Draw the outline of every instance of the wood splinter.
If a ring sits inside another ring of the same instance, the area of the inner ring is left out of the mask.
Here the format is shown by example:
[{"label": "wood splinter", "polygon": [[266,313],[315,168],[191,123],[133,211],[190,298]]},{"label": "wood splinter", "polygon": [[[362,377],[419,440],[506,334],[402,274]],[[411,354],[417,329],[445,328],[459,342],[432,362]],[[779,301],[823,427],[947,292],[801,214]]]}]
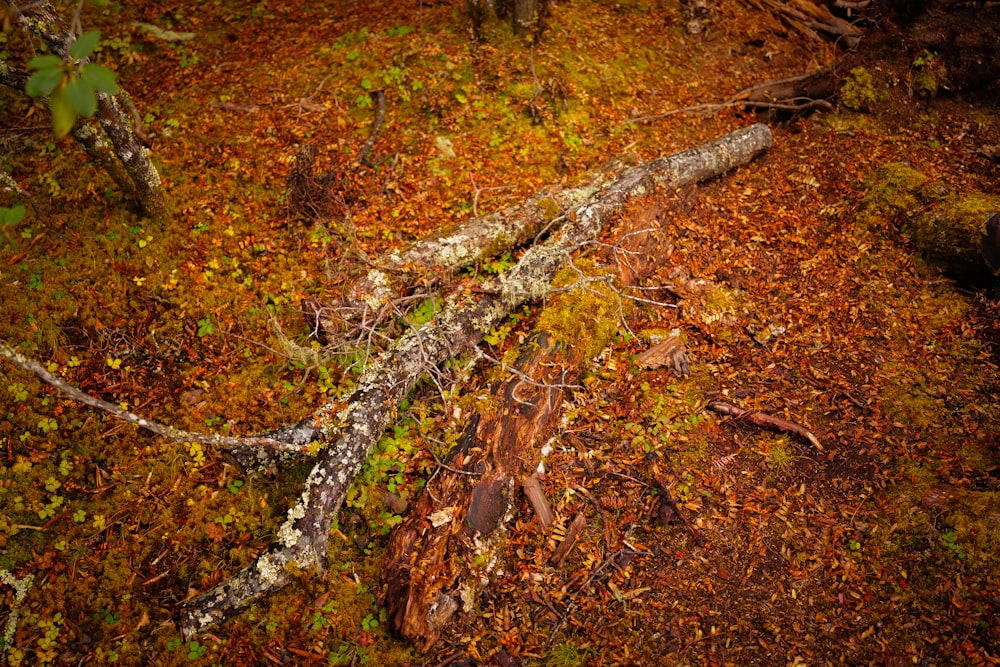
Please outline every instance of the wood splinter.
[{"label": "wood splinter", "polygon": [[538,518],[542,531],[547,533],[553,522],[553,514],[550,506],[546,498],[538,471],[526,477],[523,482],[524,493]]},{"label": "wood splinter", "polygon": [[721,400],[713,400],[708,403],[707,407],[715,412],[736,418],[743,418],[760,427],[771,430],[799,435],[807,440],[820,451],[825,451],[817,437],[804,427],[790,421],[759,412],[751,412],[740,408]]},{"label": "wood splinter", "polygon": [[580,512],[574,518],[567,530],[564,538],[557,547],[550,558],[550,563],[555,567],[561,567],[563,563],[575,544],[580,533],[586,524],[586,519],[584,514]]}]

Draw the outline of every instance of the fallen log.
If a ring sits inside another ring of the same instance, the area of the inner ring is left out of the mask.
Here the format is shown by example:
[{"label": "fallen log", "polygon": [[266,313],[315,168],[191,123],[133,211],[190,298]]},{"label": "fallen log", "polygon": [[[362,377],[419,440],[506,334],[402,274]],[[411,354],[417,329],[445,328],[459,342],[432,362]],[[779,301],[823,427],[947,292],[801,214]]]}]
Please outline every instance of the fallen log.
[{"label": "fallen log", "polygon": [[[654,186],[670,189],[678,189],[719,175],[737,166],[747,163],[770,146],[771,132],[764,124],[755,124],[704,145],[631,168],[603,187],[591,193],[586,200],[570,208],[566,218],[569,224],[545,244],[537,245],[528,250],[516,266],[501,275],[496,283],[485,283],[476,289],[486,298],[500,290],[511,296],[521,293],[524,297],[513,306],[545,296],[550,279],[581,243],[593,237],[605,222],[632,196],[644,193]],[[403,266],[419,257],[440,261],[456,256],[460,238],[504,238],[505,218],[487,216],[478,220],[491,232],[481,233],[469,226],[463,227],[463,231],[443,237],[434,235],[397,255],[391,255],[388,263]],[[327,419],[322,434],[317,424],[324,419],[315,416],[261,435],[303,448],[314,440],[329,441],[339,433],[335,423]],[[233,447],[226,452],[244,472],[274,471],[279,467],[300,459],[304,455],[250,447]],[[543,220],[535,209],[543,210],[550,206],[540,199],[520,209],[528,219]],[[449,357],[434,359],[428,356],[418,375]],[[569,201],[583,195],[593,184],[564,195]],[[402,341],[422,338],[422,329],[411,333]],[[344,404],[337,402],[331,414],[342,408]],[[545,195],[550,198],[557,196],[550,192]],[[397,382],[394,378],[379,381]],[[452,270],[461,264],[452,264]],[[367,372],[359,383],[369,376]]]},{"label": "fallen log", "polygon": [[[299,500],[290,508],[273,547],[231,578],[185,602],[181,614],[181,631],[188,638],[239,613],[244,607],[285,586],[291,580],[290,570],[326,569],[330,526],[353,480],[405,395],[428,370],[472,347],[520,305],[546,296],[553,276],[582,244],[594,238],[609,218],[630,198],[646,193],[655,187],[676,187],[711,178],[751,160],[770,145],[771,135],[767,127],[759,124],[732,133],[713,142],[629,170],[578,210],[555,236],[527,250],[518,263],[493,282],[476,288],[458,291],[445,298],[443,312],[426,324],[411,331],[366,367],[349,399],[327,402],[305,420],[268,434],[269,438],[298,444],[318,441],[320,448]],[[260,451],[249,455],[248,462],[269,464],[278,460]]]},{"label": "fallen log", "polygon": [[[650,262],[624,264],[624,259],[637,249],[647,253],[660,244],[657,210],[647,210],[633,217],[634,229],[624,229],[622,246],[604,249],[601,265],[579,263],[561,273],[554,284],[572,283],[574,287],[550,297],[508,378],[491,392],[493,399],[476,412],[458,446],[448,456],[444,466],[426,486],[412,511],[392,533],[382,567],[383,597],[392,631],[410,640],[419,651],[429,651],[458,609],[470,610],[497,560],[502,557],[504,542],[503,520],[516,500],[518,488],[522,486],[544,533],[553,520],[542,486],[542,449],[555,433],[566,392],[579,380],[586,362],[604,348],[618,328],[619,318],[628,311],[629,302],[623,302],[617,289],[595,277],[641,279],[655,266]],[[615,268],[606,265],[617,257],[622,262]]]}]

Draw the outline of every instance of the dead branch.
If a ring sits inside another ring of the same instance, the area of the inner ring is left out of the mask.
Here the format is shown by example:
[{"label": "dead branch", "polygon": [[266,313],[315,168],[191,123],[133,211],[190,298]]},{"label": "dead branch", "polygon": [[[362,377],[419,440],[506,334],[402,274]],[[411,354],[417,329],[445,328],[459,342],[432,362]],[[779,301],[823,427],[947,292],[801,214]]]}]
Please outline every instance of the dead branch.
[{"label": "dead branch", "polygon": [[566,532],[565,536],[553,553],[549,561],[554,567],[561,567],[563,563],[577,541],[579,534],[586,525],[586,519],[584,513],[580,512],[574,518]]},{"label": "dead branch", "polygon": [[752,85],[739,91],[728,99],[720,103],[702,104],[668,111],[663,113],[641,116],[625,120],[620,126],[636,123],[658,120],[682,113],[701,112],[715,112],[730,108],[740,107],[751,110],[777,110],[801,114],[816,108],[832,110],[833,106],[828,100],[835,94],[833,68],[825,68],[818,71]]},{"label": "dead branch", "polygon": [[546,295],[550,280],[578,246],[597,235],[609,217],[631,197],[663,184],[673,187],[710,178],[746,162],[767,148],[771,137],[768,127],[756,124],[703,146],[635,168],[622,175],[598,198],[586,205],[555,237],[526,251],[517,265],[501,275],[495,286],[481,294],[461,293],[446,297],[443,310],[433,321],[410,331],[366,368],[349,400],[328,402],[300,423],[289,427],[299,433],[312,433],[322,447],[299,500],[291,507],[271,549],[228,580],[186,602],[182,613],[181,630],[187,638],[239,613],[246,606],[290,582],[289,566],[303,571],[325,569],[331,523],[355,477],[404,396],[430,368],[471,348],[518,306]]},{"label": "dead branch", "polygon": [[769,430],[788,433],[801,436],[807,440],[820,451],[825,451],[817,437],[805,428],[793,422],[759,412],[753,412],[747,411],[721,400],[711,400],[706,407],[721,414],[740,419],[745,419],[753,424]]},{"label": "dead branch", "polygon": [[204,434],[184,431],[144,418],[117,405],[92,396],[78,389],[52,373],[39,363],[26,357],[4,343],[0,341],[0,354],[15,365],[38,376],[43,381],[75,400],[108,413],[120,420],[133,424],[176,442],[196,442],[213,446],[228,450],[237,447],[250,449],[267,448],[279,454],[301,454],[306,451],[309,441],[304,442],[271,438],[268,434],[245,437],[230,437],[213,434]]}]

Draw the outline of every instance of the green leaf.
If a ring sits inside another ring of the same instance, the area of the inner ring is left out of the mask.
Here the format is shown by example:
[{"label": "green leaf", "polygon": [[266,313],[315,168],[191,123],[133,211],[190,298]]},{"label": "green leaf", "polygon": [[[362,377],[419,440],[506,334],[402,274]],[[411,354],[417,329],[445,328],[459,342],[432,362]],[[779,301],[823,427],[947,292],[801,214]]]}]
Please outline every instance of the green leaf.
[{"label": "green leaf", "polygon": [[58,56],[49,54],[35,57],[28,61],[27,65],[31,68],[36,69],[61,68],[63,64],[63,59]]},{"label": "green leaf", "polygon": [[59,85],[63,78],[64,74],[63,69],[48,68],[40,70],[32,75],[27,82],[25,88],[26,93],[33,97],[43,97],[52,93]]},{"label": "green leaf", "polygon": [[14,225],[19,223],[24,217],[26,211],[24,206],[20,204],[16,204],[12,207],[8,208],[0,208],[0,222],[9,225]]},{"label": "green leaf", "polygon": [[77,118],[77,112],[70,101],[66,94],[60,93],[51,96],[49,105],[53,120],[53,130],[58,139],[68,134]]},{"label": "green leaf", "polygon": [[88,83],[97,91],[113,95],[118,93],[117,76],[115,72],[104,66],[93,64],[88,64],[82,68],[81,74],[81,78]]},{"label": "green leaf", "polygon": [[101,35],[100,31],[94,30],[83,34],[72,43],[69,49],[69,55],[76,59],[79,60],[89,57],[96,47]]},{"label": "green leaf", "polygon": [[89,117],[93,116],[97,108],[97,101],[96,96],[92,87],[88,82],[80,78],[72,78],[65,88],[65,94],[73,108],[78,114],[85,117]]}]

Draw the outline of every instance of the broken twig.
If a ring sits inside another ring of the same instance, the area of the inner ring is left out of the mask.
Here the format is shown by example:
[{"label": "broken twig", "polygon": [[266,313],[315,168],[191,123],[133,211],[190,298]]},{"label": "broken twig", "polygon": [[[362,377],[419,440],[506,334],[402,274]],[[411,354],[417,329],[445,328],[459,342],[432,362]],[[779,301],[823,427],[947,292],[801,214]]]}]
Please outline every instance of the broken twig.
[{"label": "broken twig", "polygon": [[799,435],[807,440],[820,451],[825,451],[817,437],[804,427],[790,421],[759,412],[750,412],[720,400],[713,400],[708,403],[707,407],[715,412],[736,418],[743,418],[758,426],[771,430]]}]

